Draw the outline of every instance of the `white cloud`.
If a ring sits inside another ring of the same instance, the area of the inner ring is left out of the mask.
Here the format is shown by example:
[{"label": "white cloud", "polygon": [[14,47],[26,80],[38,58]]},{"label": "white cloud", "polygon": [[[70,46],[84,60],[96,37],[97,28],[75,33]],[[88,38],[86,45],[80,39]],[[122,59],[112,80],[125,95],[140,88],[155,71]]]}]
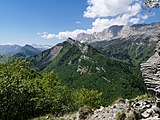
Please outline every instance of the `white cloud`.
[{"label": "white cloud", "polygon": [[83,33],[87,31],[83,30],[77,29],[78,30],[70,31],[60,32],[57,34],[50,34],[46,32],[41,33],[37,33],[41,38],[48,39],[57,39],[55,38],[60,39],[67,39],[68,37],[75,38],[76,38],[77,34],[82,33],[83,31]]},{"label": "white cloud", "polygon": [[99,17],[113,16],[121,14],[126,13],[129,5],[134,1],[132,0],[88,0],[88,3],[89,5],[84,13],[84,17],[92,18]]},{"label": "white cloud", "polygon": [[76,24],[80,24],[80,21],[76,21]]},{"label": "white cloud", "polygon": [[74,38],[76,38],[77,34],[84,32],[87,32],[85,30],[77,29],[78,30],[71,31],[59,32],[59,34],[57,35],[59,39],[65,39],[69,37]]},{"label": "white cloud", "polygon": [[54,34],[50,34],[46,32],[42,32],[44,33],[37,33],[41,38],[48,39],[52,39],[57,37],[58,36]]},{"label": "white cloud", "polygon": [[131,17],[130,22],[134,24],[138,24],[140,20],[139,18],[132,18]]},{"label": "white cloud", "polygon": [[[85,30],[79,29],[72,31],[68,31],[60,32],[57,34],[50,34],[46,32],[42,33],[38,33],[39,36],[46,39],[52,39],[56,38],[59,39],[65,39],[69,37],[74,38],[76,38],[77,34],[82,33],[89,33],[99,32],[113,25],[121,25],[136,24],[140,23],[147,19],[150,16],[148,15],[141,15],[141,9],[142,11],[141,4],[139,1],[140,0],[88,0],[88,3],[89,5],[84,13],[84,17],[91,18],[96,18],[94,22],[92,22],[92,28]],[[77,20],[76,24],[80,24],[79,20],[78,22]],[[104,18],[101,18],[102,17]]]},{"label": "white cloud", "polygon": [[141,10],[141,4],[139,3],[135,3],[135,4],[128,6],[127,11],[125,14],[129,14],[130,16],[134,16],[138,14]]},{"label": "white cloud", "polygon": [[99,32],[113,25],[124,25],[128,24],[129,16],[130,15],[125,14],[123,15],[121,17],[121,15],[115,18],[109,19],[102,19],[98,18],[91,24],[93,25],[92,30],[94,32]]},{"label": "white cloud", "polygon": [[[115,17],[108,19],[110,18],[97,18],[92,24],[92,29],[87,31],[95,32],[99,32],[113,25],[126,25],[132,23],[130,24],[135,24],[140,23],[138,22],[142,19],[140,17],[142,16],[138,17],[137,14],[138,16],[141,10],[141,6],[140,3],[135,3],[135,4],[128,6],[127,10],[125,11],[128,11],[124,14],[119,15]],[[136,18],[133,18],[134,17]]]},{"label": "white cloud", "polygon": [[145,20],[149,18],[149,15],[148,15],[141,16],[142,19]]}]

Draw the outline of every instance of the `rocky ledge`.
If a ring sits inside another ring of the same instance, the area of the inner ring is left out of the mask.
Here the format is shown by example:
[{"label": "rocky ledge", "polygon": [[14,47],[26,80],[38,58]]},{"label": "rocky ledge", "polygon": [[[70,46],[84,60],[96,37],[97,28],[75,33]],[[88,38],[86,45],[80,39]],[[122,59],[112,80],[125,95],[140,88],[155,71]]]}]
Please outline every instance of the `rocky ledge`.
[{"label": "rocky ledge", "polygon": [[[65,115],[65,116],[57,118],[54,118],[54,120],[160,120],[160,108],[156,106],[155,102],[155,98],[152,96],[147,95],[143,95],[131,100],[125,99],[120,98],[110,106],[106,107],[102,107],[102,106],[98,109],[94,109],[96,110],[91,109],[86,106],[82,107],[77,113]],[[44,118],[52,120],[52,117],[48,115],[49,116],[45,117]]]},{"label": "rocky ledge", "polygon": [[141,69],[143,78],[148,90],[150,91],[151,90],[156,90],[160,85],[160,33],[157,38],[157,44],[156,49],[154,55],[150,57],[147,61],[141,64]]},{"label": "rocky ledge", "polygon": [[[88,115],[86,118],[84,115],[84,118],[80,117],[76,120],[141,120],[160,120],[160,108],[156,107],[155,101],[152,99],[148,99],[140,100],[136,99],[132,100],[125,100],[121,99],[119,100],[111,106],[105,107],[100,107],[100,109],[94,110],[93,113],[88,114]],[[85,115],[87,114],[85,110],[85,113],[83,113]],[[81,113],[82,115],[82,111]]]}]

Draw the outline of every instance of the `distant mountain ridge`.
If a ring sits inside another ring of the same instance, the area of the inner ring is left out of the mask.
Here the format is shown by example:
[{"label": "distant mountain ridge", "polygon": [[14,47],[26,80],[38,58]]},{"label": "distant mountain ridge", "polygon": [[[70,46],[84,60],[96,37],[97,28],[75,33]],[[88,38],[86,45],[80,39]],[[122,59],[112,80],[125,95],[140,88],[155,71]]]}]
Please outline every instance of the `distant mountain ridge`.
[{"label": "distant mountain ridge", "polygon": [[78,35],[77,36],[77,40],[83,43],[85,43],[89,44],[99,51],[100,52],[109,57],[123,61],[131,63],[132,62],[138,64],[136,63],[141,63],[146,60],[151,56],[154,54],[154,50],[156,46],[157,36],[160,32],[160,23],[153,23],[149,24],[138,24],[130,26],[121,26],[115,25],[108,28],[101,32],[90,34],[82,33]]},{"label": "distant mountain ridge", "polygon": [[30,45],[26,44],[25,46],[21,47],[21,48],[15,55],[14,53],[14,57],[19,57],[24,56],[22,57],[29,56],[33,56],[41,52],[41,51],[37,49]]},{"label": "distant mountain ridge", "polygon": [[113,39],[109,41],[99,41],[91,43],[88,43],[91,45],[100,52],[105,55],[109,57],[123,61],[129,62],[140,63],[146,60],[151,56],[155,53],[154,52],[156,45],[157,38],[156,35],[154,36],[136,35],[134,36],[130,36],[125,38],[121,38]]},{"label": "distant mountain ridge", "polygon": [[21,46],[17,45],[0,45],[0,54],[7,56],[11,56],[15,54],[21,50]]},{"label": "distant mountain ridge", "polygon": [[52,47],[48,45],[34,45],[36,44],[32,45],[25,44],[27,45],[24,46],[16,45],[16,44],[14,45],[0,45],[0,54],[4,55],[5,56],[14,56],[12,55],[18,56],[22,55],[23,56],[32,56],[37,54],[40,53],[40,52],[50,48]]},{"label": "distant mountain ridge", "polygon": [[158,34],[160,31],[160,23],[153,23],[149,24],[137,24],[130,26],[125,25],[117,26],[119,25],[114,25],[106,29],[101,32],[96,32],[92,34],[82,33],[78,34],[76,40],[80,41],[81,42],[92,43],[94,42],[107,40],[108,41],[114,39],[121,38],[125,38],[130,36],[141,35],[153,36],[158,35]]}]

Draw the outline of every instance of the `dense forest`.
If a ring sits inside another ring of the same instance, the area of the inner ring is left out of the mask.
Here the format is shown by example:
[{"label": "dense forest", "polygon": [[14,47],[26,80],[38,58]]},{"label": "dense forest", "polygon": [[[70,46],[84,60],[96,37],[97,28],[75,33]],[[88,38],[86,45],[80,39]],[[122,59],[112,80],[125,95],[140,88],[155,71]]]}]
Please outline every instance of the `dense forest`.
[{"label": "dense forest", "polygon": [[84,89],[84,88],[78,90],[70,89],[63,85],[64,86],[61,85],[60,80],[57,74],[56,74],[52,71],[48,73],[41,74],[29,67],[29,63],[24,60],[20,60],[11,58],[9,58],[6,62],[0,63],[0,119],[3,120],[23,120],[28,119],[47,114],[47,113],[51,113],[56,116],[62,115],[66,113],[72,112],[77,110],[84,105],[86,105],[92,108],[98,107],[98,106],[102,105],[103,101],[101,96],[102,94],[97,91]]}]

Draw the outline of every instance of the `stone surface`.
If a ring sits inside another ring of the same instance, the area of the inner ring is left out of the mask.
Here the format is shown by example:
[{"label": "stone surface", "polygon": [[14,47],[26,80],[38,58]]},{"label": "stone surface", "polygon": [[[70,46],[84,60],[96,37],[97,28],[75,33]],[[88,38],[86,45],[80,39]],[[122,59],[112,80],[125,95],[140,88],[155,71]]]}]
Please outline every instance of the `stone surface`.
[{"label": "stone surface", "polygon": [[147,109],[146,111],[141,114],[144,118],[147,118],[151,116],[153,112],[153,110],[151,109]]},{"label": "stone surface", "polygon": [[157,42],[156,42],[157,44],[156,49],[154,55],[150,57],[147,61],[141,64],[141,67],[142,75],[144,79],[144,81],[147,87],[148,91],[150,91],[156,95],[157,99],[156,101],[157,107],[160,107],[160,88],[159,90],[160,86],[160,33],[157,38]]}]

